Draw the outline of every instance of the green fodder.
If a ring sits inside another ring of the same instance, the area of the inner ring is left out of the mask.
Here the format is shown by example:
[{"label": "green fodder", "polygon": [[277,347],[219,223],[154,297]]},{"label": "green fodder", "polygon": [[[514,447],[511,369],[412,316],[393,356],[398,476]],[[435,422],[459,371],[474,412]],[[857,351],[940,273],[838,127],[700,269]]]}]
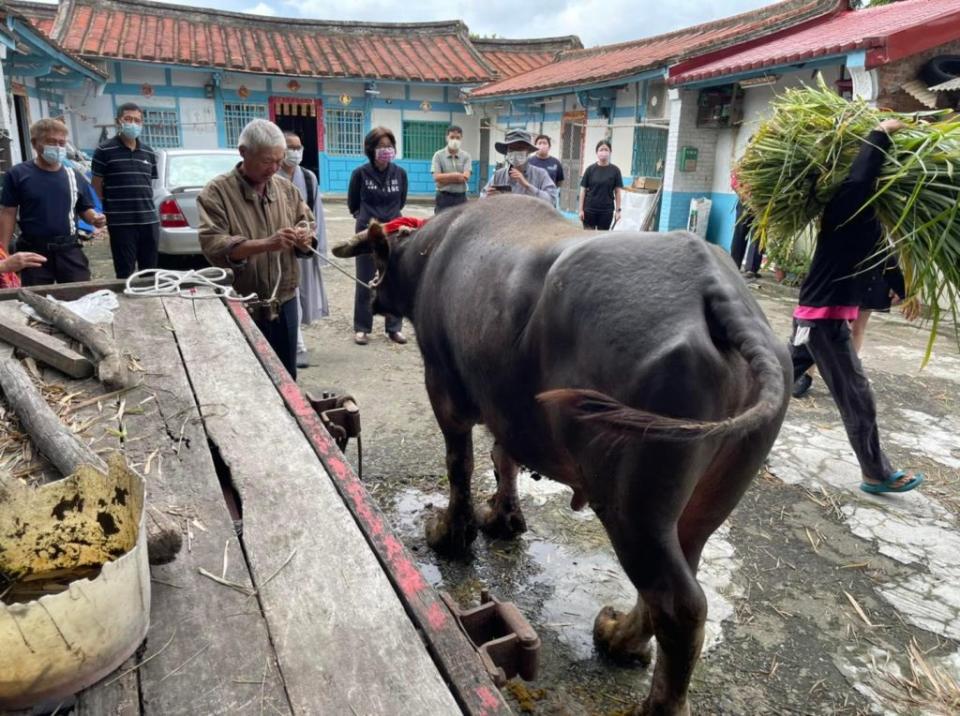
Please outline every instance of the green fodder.
[{"label": "green fodder", "polygon": [[[890,239],[890,247],[882,244],[863,266],[865,270],[883,261],[888,250],[896,252],[905,276],[909,297],[919,299],[929,311],[931,330],[925,361],[929,359],[943,312],[951,313],[956,329],[960,286],[960,120],[941,112],[905,116],[874,109],[861,100],[849,102],[830,90],[820,78],[817,86],[788,89],[773,102],[773,114],[757,131],[737,167],[738,178],[746,191],[745,201],[755,217],[754,230],[762,246],[773,248],[793,242],[798,235],[816,226],[818,218],[848,172],[864,140],[882,119],[899,118],[908,125],[894,135],[874,194],[860,210],[873,206]],[[955,331],[960,344],[960,329]]]}]

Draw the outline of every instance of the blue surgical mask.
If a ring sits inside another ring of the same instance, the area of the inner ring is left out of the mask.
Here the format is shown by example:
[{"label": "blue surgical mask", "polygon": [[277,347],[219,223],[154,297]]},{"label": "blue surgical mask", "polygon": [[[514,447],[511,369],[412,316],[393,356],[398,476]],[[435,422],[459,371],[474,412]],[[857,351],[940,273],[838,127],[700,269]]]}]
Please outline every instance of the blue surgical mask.
[{"label": "blue surgical mask", "polygon": [[42,155],[45,161],[51,164],[56,164],[61,163],[66,159],[67,153],[66,148],[56,145],[44,145],[43,148]]},{"label": "blue surgical mask", "polygon": [[121,124],[121,132],[124,137],[131,139],[135,139],[139,137],[142,131],[142,125],[135,123],[125,123],[127,122]]}]

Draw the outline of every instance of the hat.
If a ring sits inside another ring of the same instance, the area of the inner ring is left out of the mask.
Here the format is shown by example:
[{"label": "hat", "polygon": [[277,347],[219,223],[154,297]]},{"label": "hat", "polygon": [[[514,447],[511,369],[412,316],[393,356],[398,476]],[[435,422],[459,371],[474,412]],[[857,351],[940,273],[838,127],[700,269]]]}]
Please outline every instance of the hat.
[{"label": "hat", "polygon": [[499,142],[495,143],[495,147],[496,151],[502,154],[507,154],[509,144],[522,142],[526,144],[530,151],[536,151],[537,147],[532,142],[532,134],[524,130],[516,129],[512,129],[507,131],[503,142]]}]

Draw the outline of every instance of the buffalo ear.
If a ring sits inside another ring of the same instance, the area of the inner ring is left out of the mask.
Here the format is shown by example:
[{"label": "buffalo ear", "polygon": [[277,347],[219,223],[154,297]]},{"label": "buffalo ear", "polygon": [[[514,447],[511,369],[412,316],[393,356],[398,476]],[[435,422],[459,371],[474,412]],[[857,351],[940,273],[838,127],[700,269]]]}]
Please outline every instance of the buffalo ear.
[{"label": "buffalo ear", "polygon": [[389,257],[389,244],[382,225],[376,221],[371,221],[367,231],[367,240],[376,256],[386,262]]},{"label": "buffalo ear", "polygon": [[364,254],[371,253],[373,250],[372,244],[368,237],[368,231],[364,231],[349,238],[336,243],[331,248],[331,253],[338,258],[349,258]]}]

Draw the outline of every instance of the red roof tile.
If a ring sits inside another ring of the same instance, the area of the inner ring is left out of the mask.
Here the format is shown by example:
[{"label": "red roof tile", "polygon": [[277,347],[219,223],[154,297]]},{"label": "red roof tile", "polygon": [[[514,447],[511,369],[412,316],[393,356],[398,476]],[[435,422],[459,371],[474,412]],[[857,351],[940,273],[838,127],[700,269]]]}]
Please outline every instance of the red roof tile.
[{"label": "red roof tile", "polygon": [[473,91],[471,97],[480,98],[530,93],[614,80],[668,65],[681,59],[738,43],[802,23],[811,19],[836,12],[847,6],[847,0],[788,0],[735,16],[661,35],[629,42],[589,49],[563,52],[556,61],[534,70],[486,85]]},{"label": "red roof tile", "polygon": [[[960,0],[902,0],[893,4],[856,11],[846,11],[817,21],[801,29],[786,31],[736,52],[719,57],[696,58],[671,70],[670,83],[680,84],[786,64],[794,64],[820,57],[868,49],[868,66],[875,66],[960,38]],[[904,38],[907,42],[895,42]]]},{"label": "red roof tile", "polygon": [[[16,32],[9,31],[6,25],[9,20],[18,23],[25,29],[31,29],[39,35],[38,39],[50,49],[68,57],[71,62],[91,79],[103,81],[107,78],[107,73],[101,68],[68,51],[64,46],[49,35],[43,28],[48,27],[52,29],[55,25],[56,6],[29,2],[0,2],[0,31],[15,42],[19,40]],[[28,54],[33,51],[33,47],[23,47],[18,42],[18,49]],[[64,67],[70,67],[67,62]]]},{"label": "red roof tile", "polygon": [[496,71],[470,43],[465,25],[458,21],[426,23],[358,23],[281,19],[137,0],[62,0],[55,21],[48,10],[57,6],[41,6],[35,10],[36,3],[19,3],[25,14],[46,25],[45,33],[57,39],[71,52],[95,59],[127,59],[236,71],[316,77],[345,77],[462,83],[485,82],[497,76]]},{"label": "red roof tile", "polygon": [[526,40],[502,39],[473,39],[472,43],[485,59],[497,72],[501,78],[506,78],[544,66],[554,61],[560,53],[567,50],[582,49],[582,44],[577,36],[546,38]]},{"label": "red roof tile", "polygon": [[25,17],[46,36],[50,36],[55,20],[58,8],[57,4],[15,1],[6,3],[11,9]]}]

